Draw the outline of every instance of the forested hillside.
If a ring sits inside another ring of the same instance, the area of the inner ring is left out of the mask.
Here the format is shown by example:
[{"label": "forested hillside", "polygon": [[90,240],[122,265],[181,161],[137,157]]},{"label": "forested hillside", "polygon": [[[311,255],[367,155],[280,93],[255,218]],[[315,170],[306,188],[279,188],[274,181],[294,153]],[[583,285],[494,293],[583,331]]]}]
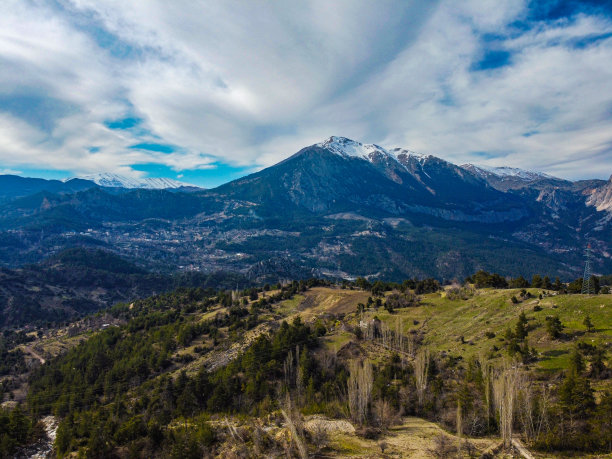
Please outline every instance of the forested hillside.
[{"label": "forested hillside", "polygon": [[[5,414],[24,418],[25,439],[36,437],[35,420],[47,414],[61,419],[55,445],[59,457],[75,451],[88,457],[148,457],[257,456],[381,454],[397,455],[412,447],[415,454],[451,454],[459,448],[467,457],[518,438],[537,455],[554,458],[565,451],[579,457],[612,452],[608,439],[612,438],[612,374],[610,358],[612,296],[605,294],[586,296],[568,293],[566,284],[556,291],[540,276],[528,280],[517,278],[491,289],[502,278],[482,271],[462,285],[444,287],[432,279],[399,284],[359,280],[338,284],[317,280],[236,290],[188,288],[115,306],[107,312],[115,325],[87,335],[68,351],[44,364],[31,375],[29,394],[21,413]],[[22,437],[10,432],[11,444],[5,451],[13,450]]]},{"label": "forested hillside", "polygon": [[171,275],[150,272],[110,252],[99,249],[91,250],[76,248],[63,251],[36,264],[13,270],[0,268],[0,328],[31,326],[30,327],[48,326],[77,318],[111,306],[119,301],[127,301],[174,289],[180,286],[191,286],[236,288],[246,286],[249,282],[244,276],[234,273],[178,273]]}]

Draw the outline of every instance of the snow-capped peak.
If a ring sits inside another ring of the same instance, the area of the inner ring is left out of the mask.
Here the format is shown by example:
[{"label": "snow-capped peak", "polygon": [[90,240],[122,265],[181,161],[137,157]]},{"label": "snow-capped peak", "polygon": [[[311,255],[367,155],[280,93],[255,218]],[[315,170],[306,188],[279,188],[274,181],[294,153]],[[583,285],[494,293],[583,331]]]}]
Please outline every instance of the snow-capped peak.
[{"label": "snow-capped peak", "polygon": [[474,173],[484,178],[487,174],[491,174],[501,178],[509,177],[513,177],[528,181],[533,181],[543,179],[555,179],[555,177],[545,173],[525,170],[523,169],[511,167],[494,167],[470,164],[466,164],[459,166]]},{"label": "snow-capped peak", "polygon": [[136,188],[153,189],[171,189],[183,187],[195,187],[192,185],[171,179],[165,178],[139,178],[129,177],[124,175],[111,173],[99,173],[80,177],[81,178],[92,181],[98,185],[103,187],[126,188],[132,189]]},{"label": "snow-capped peak", "polygon": [[418,153],[407,149],[397,147],[391,149],[389,152],[397,158],[415,158],[418,162],[423,163],[428,159],[434,157],[431,155]]},{"label": "snow-capped peak", "polygon": [[381,160],[386,161],[391,161],[408,170],[418,163],[422,168],[429,159],[435,158],[431,155],[420,154],[408,149],[400,148],[393,148],[389,150],[375,144],[366,144],[343,137],[333,136],[315,145],[325,149],[346,158],[353,157],[363,159],[372,163],[379,163]]},{"label": "snow-capped peak", "polygon": [[366,144],[343,137],[333,136],[315,145],[326,149],[344,157],[355,157],[370,160],[373,153],[379,153],[390,156],[388,151],[382,147],[374,144]]}]

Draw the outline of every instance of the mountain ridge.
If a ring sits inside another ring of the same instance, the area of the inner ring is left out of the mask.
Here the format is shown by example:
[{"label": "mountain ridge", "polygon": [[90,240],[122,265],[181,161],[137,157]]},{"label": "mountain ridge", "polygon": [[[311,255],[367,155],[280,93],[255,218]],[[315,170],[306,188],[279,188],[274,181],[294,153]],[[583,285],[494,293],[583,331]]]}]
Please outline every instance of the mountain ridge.
[{"label": "mountain ridge", "polygon": [[96,174],[86,175],[81,178],[94,182],[100,186],[112,188],[141,189],[166,189],[189,188],[201,188],[194,185],[163,177],[151,177],[139,178],[131,177],[120,174],[105,172]]},{"label": "mountain ridge", "polygon": [[0,265],[14,268],[72,246],[114,247],[120,255],[137,260],[152,271],[236,271],[250,278],[274,282],[315,272],[350,278],[365,276],[394,280],[409,277],[436,277],[440,279],[460,279],[480,269],[527,277],[542,269],[568,280],[581,272],[583,248],[590,242],[594,249],[594,272],[612,271],[612,230],[611,213],[588,203],[591,196],[599,196],[607,182],[595,180],[572,182],[543,177],[532,181],[514,177],[481,176],[435,156],[418,154],[401,148],[388,150],[336,136],[304,148],[275,165],[209,190],[104,188],[93,184],[93,188],[66,194],[47,191],[0,203]]}]

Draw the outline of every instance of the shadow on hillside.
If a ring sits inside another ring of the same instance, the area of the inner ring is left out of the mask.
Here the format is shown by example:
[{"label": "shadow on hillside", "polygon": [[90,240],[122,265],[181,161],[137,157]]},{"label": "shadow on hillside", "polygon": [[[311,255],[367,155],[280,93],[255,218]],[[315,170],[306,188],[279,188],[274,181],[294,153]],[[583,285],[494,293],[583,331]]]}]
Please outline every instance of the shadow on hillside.
[{"label": "shadow on hillside", "polygon": [[544,357],[557,357],[561,355],[568,354],[569,351],[567,350],[550,350],[542,353]]}]

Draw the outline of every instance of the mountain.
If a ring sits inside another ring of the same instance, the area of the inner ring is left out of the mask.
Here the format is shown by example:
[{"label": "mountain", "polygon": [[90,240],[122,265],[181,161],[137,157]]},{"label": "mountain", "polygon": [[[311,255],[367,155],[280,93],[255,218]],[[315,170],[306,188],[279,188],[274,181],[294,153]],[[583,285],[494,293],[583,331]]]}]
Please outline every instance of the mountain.
[{"label": "mountain", "polygon": [[135,189],[137,188],[148,189],[167,189],[190,188],[200,188],[193,185],[167,178],[138,178],[130,177],[118,174],[108,173],[101,173],[97,174],[89,175],[83,177],[83,179],[91,181],[102,187]]},{"label": "mountain", "polygon": [[505,191],[524,188],[561,187],[571,186],[572,182],[552,176],[548,174],[510,167],[493,167],[481,166],[470,164],[466,164],[459,166],[486,181],[489,185],[501,191]]},{"label": "mountain", "polygon": [[530,171],[518,168],[502,166],[498,167],[479,166],[471,164],[466,164],[459,166],[474,173],[484,178],[486,178],[492,175],[503,178],[513,177],[527,182],[531,182],[544,179],[551,179],[562,180],[545,173]]},{"label": "mountain", "polygon": [[363,144],[343,137],[331,137],[325,141],[305,148],[279,164],[217,188],[214,192],[245,200],[273,205],[271,211],[276,212],[279,208],[306,211],[313,213],[341,212],[359,210],[387,217],[411,214],[432,216],[444,220],[489,223],[520,220],[528,215],[529,211],[521,201],[505,195],[457,166],[433,156],[422,156],[400,149],[389,151],[376,145]]},{"label": "mountain", "polygon": [[9,200],[30,195],[44,191],[48,192],[61,194],[72,193],[96,187],[94,182],[87,180],[74,178],[66,181],[52,180],[48,180],[40,178],[29,178],[12,175],[0,175],[0,202],[5,202]]},{"label": "mountain", "polygon": [[36,262],[67,247],[110,248],[122,256],[139,261],[140,265],[151,271],[232,271],[258,282],[276,282],[283,279],[316,276],[351,278],[362,276],[392,280],[415,278],[461,279],[479,269],[529,277],[537,272],[572,280],[581,273],[584,247],[590,242],[594,250],[594,272],[612,272],[612,223],[601,207],[606,201],[606,183],[598,180],[571,182],[541,174],[505,169],[495,172],[465,166],[461,167],[431,155],[420,155],[402,148],[389,149],[340,137],[331,137],[321,142],[307,146],[278,164],[210,190],[109,188],[100,186],[72,193],[39,192],[0,204],[0,265],[10,268]]}]

